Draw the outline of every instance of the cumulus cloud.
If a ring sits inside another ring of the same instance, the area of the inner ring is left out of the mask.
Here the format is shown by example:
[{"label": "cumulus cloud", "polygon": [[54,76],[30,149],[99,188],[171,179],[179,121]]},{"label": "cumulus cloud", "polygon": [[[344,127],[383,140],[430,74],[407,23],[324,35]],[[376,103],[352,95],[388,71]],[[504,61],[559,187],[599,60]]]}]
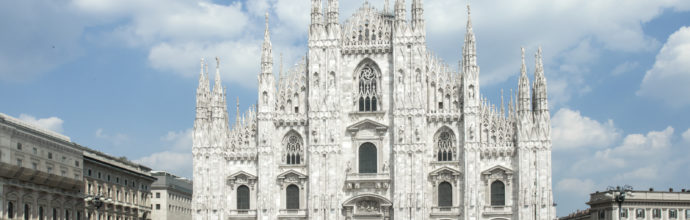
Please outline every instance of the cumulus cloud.
[{"label": "cumulus cloud", "polygon": [[98,128],[95,132],[95,136],[100,139],[105,140],[111,144],[115,146],[118,146],[123,144],[129,141],[130,139],[128,135],[120,133],[112,134],[107,134],[104,130],[103,128]]},{"label": "cumulus cloud", "polygon": [[159,152],[152,153],[151,155],[142,157],[134,161],[136,162],[144,164],[155,170],[167,171],[178,175],[190,178],[192,177],[192,156],[191,152],[192,148],[192,136],[193,130],[192,128],[181,131],[170,131],[164,136],[160,138],[164,150]]},{"label": "cumulus cloud", "polygon": [[561,108],[554,116],[552,119],[552,136],[554,149],[569,149],[587,147],[592,147],[596,148],[607,147],[613,144],[620,136],[620,132],[614,125],[613,121],[609,120],[603,123],[581,115],[580,111],[576,111],[566,108]]},{"label": "cumulus cloud", "polygon": [[190,153],[173,152],[169,151],[162,151],[164,152],[159,152],[134,160],[134,162],[143,164],[150,167],[155,170],[167,171],[174,174],[185,177],[192,178],[192,154]]},{"label": "cumulus cloud", "polygon": [[19,119],[30,124],[32,124],[45,129],[55,131],[53,132],[61,133],[63,132],[63,128],[62,126],[64,122],[63,120],[55,116],[46,118],[37,118],[31,115],[25,114],[20,114]]},{"label": "cumulus cloud", "polygon": [[635,70],[637,67],[638,69],[639,63],[637,62],[624,62],[615,67],[611,72],[612,75],[616,76],[621,75],[628,72]]},{"label": "cumulus cloud", "polygon": [[594,181],[590,179],[586,179],[582,180],[575,178],[567,178],[561,180],[557,183],[555,187],[557,191],[574,195],[578,195],[582,196],[587,195],[595,191],[595,186]]},{"label": "cumulus cloud", "polygon": [[685,131],[682,135],[683,139],[687,142],[690,142],[690,129],[689,129]]},{"label": "cumulus cloud", "polygon": [[638,95],[658,99],[672,106],[685,106],[690,104],[690,98],[681,94],[690,94],[690,87],[686,86],[690,84],[690,27],[682,27],[671,35],[657,56],[656,61],[652,68],[647,72],[637,93]]}]

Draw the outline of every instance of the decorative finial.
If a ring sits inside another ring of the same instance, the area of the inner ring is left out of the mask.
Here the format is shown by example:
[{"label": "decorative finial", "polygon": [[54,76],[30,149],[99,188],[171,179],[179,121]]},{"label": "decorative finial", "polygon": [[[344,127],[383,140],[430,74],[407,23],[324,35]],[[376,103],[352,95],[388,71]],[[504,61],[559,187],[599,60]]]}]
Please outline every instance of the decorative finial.
[{"label": "decorative finial", "polygon": [[217,64],[217,68],[219,68],[220,62],[220,61],[219,57],[214,58],[216,59]]},{"label": "decorative finial", "polygon": [[266,11],[265,16],[265,24],[266,28],[268,28],[269,22],[269,15],[268,11]]}]

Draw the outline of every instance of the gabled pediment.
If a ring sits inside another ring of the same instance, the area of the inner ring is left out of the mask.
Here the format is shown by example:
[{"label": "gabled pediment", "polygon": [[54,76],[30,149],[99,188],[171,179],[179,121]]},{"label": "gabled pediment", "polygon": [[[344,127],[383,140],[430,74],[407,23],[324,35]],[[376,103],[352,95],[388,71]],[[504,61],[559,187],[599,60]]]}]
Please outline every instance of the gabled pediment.
[{"label": "gabled pediment", "polygon": [[280,179],[292,178],[305,179],[307,178],[307,175],[306,175],[294,170],[288,170],[278,175],[277,178]]},{"label": "gabled pediment", "polygon": [[442,174],[459,175],[461,174],[461,172],[452,168],[448,167],[442,167],[430,172],[429,176],[436,176]]},{"label": "gabled pediment", "polygon": [[258,178],[256,176],[251,174],[244,171],[240,171],[233,174],[228,177],[229,180],[242,179],[254,180]]},{"label": "gabled pediment", "polygon": [[501,171],[509,175],[514,173],[513,172],[511,169],[501,165],[497,165],[493,167],[486,170],[482,172],[482,174],[487,175],[497,172],[501,172]]},{"label": "gabled pediment", "polygon": [[381,134],[387,131],[388,127],[388,126],[369,119],[366,119],[351,125],[347,127],[347,131],[353,133],[353,134],[358,132],[356,131],[365,130],[371,130],[376,131],[376,133],[380,135]]}]

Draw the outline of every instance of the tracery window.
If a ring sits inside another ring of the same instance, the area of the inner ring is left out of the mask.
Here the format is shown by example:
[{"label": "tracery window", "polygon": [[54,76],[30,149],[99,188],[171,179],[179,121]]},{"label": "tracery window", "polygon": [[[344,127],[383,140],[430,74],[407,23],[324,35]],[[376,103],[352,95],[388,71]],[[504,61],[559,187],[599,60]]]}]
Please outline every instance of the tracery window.
[{"label": "tracery window", "polygon": [[454,157],[457,157],[456,150],[454,145],[455,139],[454,135],[451,130],[447,129],[443,129],[436,134],[435,141],[436,147],[437,161],[453,161]]},{"label": "tracery window", "polygon": [[302,140],[300,136],[299,136],[295,133],[291,133],[286,137],[284,141],[285,151],[284,157],[285,159],[285,163],[289,165],[296,165],[301,164],[303,157]]},{"label": "tracery window", "polygon": [[376,147],[374,144],[370,143],[363,143],[359,148],[359,173],[377,173],[377,154]]},{"label": "tracery window", "polygon": [[290,184],[286,189],[286,208],[289,209],[299,209],[300,198],[299,197],[299,187],[293,184]]},{"label": "tracery window", "polygon": [[441,207],[448,207],[453,206],[452,196],[453,194],[452,189],[452,185],[449,183],[444,181],[438,185],[438,206]]},{"label": "tracery window", "polygon": [[371,66],[367,64],[360,70],[359,77],[359,112],[365,112],[378,111],[378,102],[379,98],[378,93],[378,75],[375,69]]},{"label": "tracery window", "polygon": [[504,183],[498,180],[495,180],[491,185],[491,205],[494,206],[504,206],[505,204],[505,187]]},{"label": "tracery window", "polygon": [[237,209],[240,210],[244,210],[249,209],[250,206],[249,189],[247,186],[243,185],[237,188]]}]

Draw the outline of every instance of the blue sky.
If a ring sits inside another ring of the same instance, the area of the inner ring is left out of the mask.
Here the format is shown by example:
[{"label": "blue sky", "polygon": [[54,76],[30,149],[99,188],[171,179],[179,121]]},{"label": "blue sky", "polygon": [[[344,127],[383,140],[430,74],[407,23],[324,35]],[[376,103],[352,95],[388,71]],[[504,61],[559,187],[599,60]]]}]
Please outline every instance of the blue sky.
[{"label": "blue sky", "polygon": [[[151,0],[26,0],[28,1],[0,1],[0,111],[68,135],[76,142],[113,155],[124,156],[157,169],[165,169],[191,178],[191,128],[193,124],[199,58],[221,57],[221,70],[232,110],[235,97],[240,97],[242,110],[247,108],[256,101],[256,82],[265,11],[269,11],[275,55],[284,53],[286,69],[306,52],[306,33],[309,20],[309,1],[277,0],[225,1]],[[543,46],[553,126],[553,187],[560,217],[583,207],[589,193],[611,186],[629,184],[638,189],[690,188],[690,163],[686,155],[690,155],[690,27],[690,0],[645,1],[615,0],[588,1],[568,0],[495,0],[471,2],[474,27],[477,37],[482,93],[496,103],[500,98],[500,89],[516,88],[520,64],[520,46],[527,49],[528,72],[534,72],[533,55],[539,45]],[[460,58],[466,20],[465,1],[451,0],[425,0],[429,49],[452,65]],[[364,0],[341,1],[341,20],[345,20]],[[384,0],[370,0],[371,4],[381,7]]]}]

